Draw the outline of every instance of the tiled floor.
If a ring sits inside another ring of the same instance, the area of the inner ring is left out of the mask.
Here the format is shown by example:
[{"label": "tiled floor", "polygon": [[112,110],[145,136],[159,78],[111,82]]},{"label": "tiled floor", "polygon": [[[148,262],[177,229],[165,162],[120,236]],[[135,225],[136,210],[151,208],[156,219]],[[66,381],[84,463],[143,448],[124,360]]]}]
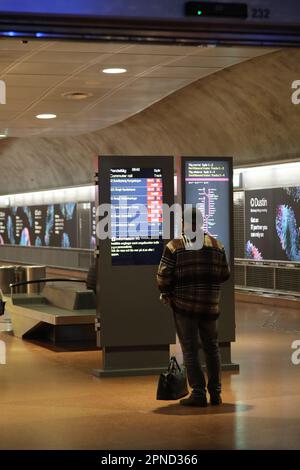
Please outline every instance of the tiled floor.
[{"label": "tiled floor", "polygon": [[57,353],[17,339],[5,333],[0,333],[0,340],[5,341],[7,349],[7,364],[0,367],[0,449],[232,449],[263,449],[300,448],[300,367],[291,363],[291,343],[296,339],[300,339],[300,311],[242,303],[237,305],[237,342],[233,347],[233,360],[241,365],[240,374],[224,372],[224,403],[221,407],[202,409],[187,409],[170,402],[156,402],[155,397],[157,377],[108,378],[96,379],[89,372],[95,367],[99,367],[100,352],[79,352]]}]

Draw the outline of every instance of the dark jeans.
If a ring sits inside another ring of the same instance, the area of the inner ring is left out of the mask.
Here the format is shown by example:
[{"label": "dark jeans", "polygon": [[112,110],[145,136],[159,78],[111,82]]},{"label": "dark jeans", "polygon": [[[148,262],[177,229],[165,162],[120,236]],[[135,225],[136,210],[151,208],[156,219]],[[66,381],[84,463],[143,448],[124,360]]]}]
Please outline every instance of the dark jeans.
[{"label": "dark jeans", "polygon": [[193,395],[200,397],[206,395],[206,380],[202,368],[199,354],[201,345],[199,339],[201,339],[202,346],[204,351],[208,378],[207,389],[211,395],[221,394],[221,364],[219,347],[218,342],[218,337],[217,320],[204,320],[196,316],[187,316],[180,314],[174,312],[174,316],[177,333],[182,349],[184,361],[186,367],[189,384],[193,391]]}]

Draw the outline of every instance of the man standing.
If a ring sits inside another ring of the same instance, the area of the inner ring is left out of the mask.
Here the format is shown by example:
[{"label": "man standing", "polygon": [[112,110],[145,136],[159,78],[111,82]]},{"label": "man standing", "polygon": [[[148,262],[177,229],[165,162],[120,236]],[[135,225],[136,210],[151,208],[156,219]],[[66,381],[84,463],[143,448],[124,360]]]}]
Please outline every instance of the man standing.
[{"label": "man standing", "polygon": [[173,310],[177,334],[181,345],[189,383],[193,393],[186,399],[181,399],[180,405],[207,407],[206,382],[199,356],[199,335],[204,350],[208,377],[207,388],[210,395],[210,405],[218,405],[222,403],[221,394],[220,350],[219,352],[217,321],[220,313],[220,285],[228,279],[230,274],[224,248],[219,241],[203,231],[203,218],[201,212],[196,208],[185,210],[183,232],[182,238],[170,241],[166,246],[158,269],[157,280],[161,294],[161,298],[165,303],[169,303]]}]

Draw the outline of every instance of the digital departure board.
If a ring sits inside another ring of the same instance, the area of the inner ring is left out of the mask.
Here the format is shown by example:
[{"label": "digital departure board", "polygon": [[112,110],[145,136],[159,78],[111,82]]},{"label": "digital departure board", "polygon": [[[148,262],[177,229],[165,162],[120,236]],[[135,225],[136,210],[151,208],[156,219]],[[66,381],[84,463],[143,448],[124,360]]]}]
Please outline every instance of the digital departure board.
[{"label": "digital departure board", "polygon": [[184,164],[184,181],[185,203],[196,206],[197,204],[202,213],[204,221],[204,230],[215,238],[219,239],[224,246],[228,259],[230,259],[230,194],[232,183],[230,165],[228,160],[212,159],[194,160],[185,159]]},{"label": "digital departure board", "polygon": [[163,187],[162,170],[158,168],[112,168],[110,171],[110,190],[112,210],[111,221],[111,256],[113,265],[141,265],[158,264],[161,256],[163,247],[162,234],[162,219]]}]

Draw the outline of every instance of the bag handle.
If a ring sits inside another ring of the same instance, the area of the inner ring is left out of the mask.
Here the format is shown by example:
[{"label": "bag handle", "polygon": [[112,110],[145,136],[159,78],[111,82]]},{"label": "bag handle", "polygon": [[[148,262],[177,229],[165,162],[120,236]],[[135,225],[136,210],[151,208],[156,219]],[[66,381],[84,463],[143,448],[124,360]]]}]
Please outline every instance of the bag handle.
[{"label": "bag handle", "polygon": [[179,365],[175,356],[172,356],[170,359],[170,361],[168,371],[170,371],[176,367],[177,365],[178,370],[181,371],[181,369]]}]

